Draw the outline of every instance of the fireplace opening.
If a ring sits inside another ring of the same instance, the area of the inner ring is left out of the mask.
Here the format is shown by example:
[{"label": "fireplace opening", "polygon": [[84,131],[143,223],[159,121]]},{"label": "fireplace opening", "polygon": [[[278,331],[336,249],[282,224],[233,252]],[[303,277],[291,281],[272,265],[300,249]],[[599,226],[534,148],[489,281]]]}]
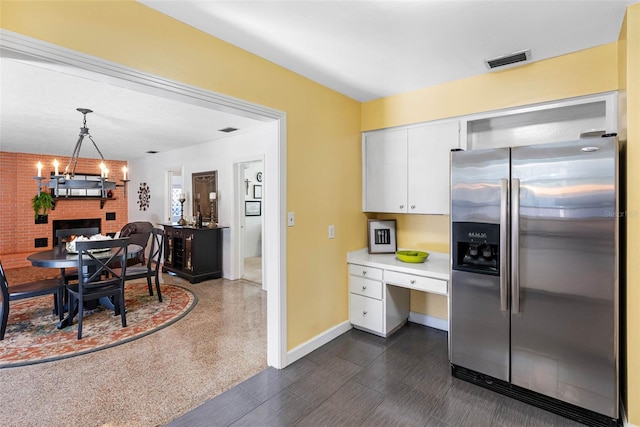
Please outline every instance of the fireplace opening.
[{"label": "fireplace opening", "polygon": [[81,219],[59,220],[53,220],[53,233],[52,240],[54,249],[58,244],[56,236],[56,231],[61,229],[82,228],[97,227],[101,231],[101,218],[89,218],[87,219]]}]

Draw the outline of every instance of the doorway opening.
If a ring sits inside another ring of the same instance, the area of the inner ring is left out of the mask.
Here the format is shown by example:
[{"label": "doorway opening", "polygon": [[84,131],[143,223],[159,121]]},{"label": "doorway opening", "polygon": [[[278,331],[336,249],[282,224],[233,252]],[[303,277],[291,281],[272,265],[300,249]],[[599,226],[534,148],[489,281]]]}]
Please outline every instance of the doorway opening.
[{"label": "doorway opening", "polygon": [[[123,65],[64,48],[53,44],[8,31],[2,31],[0,42],[0,56],[10,56],[15,59],[61,70],[72,75],[84,77],[115,86],[215,110],[257,119],[273,126],[275,136],[267,142],[264,159],[265,171],[272,171],[268,185],[263,188],[265,197],[270,203],[261,207],[264,218],[263,239],[264,253],[274,254],[263,258],[263,281],[269,289],[267,296],[267,365],[282,369],[287,365],[286,262],[286,128],[286,113],[271,108],[233,98],[156,75],[149,74]],[[169,211],[161,208],[154,220],[160,223]],[[129,212],[135,212],[136,200],[129,198]]]},{"label": "doorway opening", "polygon": [[264,217],[262,210],[263,206],[266,202],[263,191],[264,163],[262,159],[241,162],[236,165],[236,183],[235,187],[237,204],[236,210],[239,214],[237,220],[239,227],[238,245],[239,263],[239,275],[242,279],[262,286],[266,290],[265,283],[263,279],[263,239]]}]

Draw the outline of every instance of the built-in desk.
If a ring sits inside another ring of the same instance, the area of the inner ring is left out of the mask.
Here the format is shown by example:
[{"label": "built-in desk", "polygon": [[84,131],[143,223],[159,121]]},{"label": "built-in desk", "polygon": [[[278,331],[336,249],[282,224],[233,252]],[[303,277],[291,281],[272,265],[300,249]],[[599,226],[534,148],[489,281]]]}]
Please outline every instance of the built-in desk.
[{"label": "built-in desk", "polygon": [[410,307],[410,294],[411,290],[447,295],[450,270],[449,254],[430,252],[429,258],[423,263],[406,263],[398,260],[394,254],[369,254],[366,248],[358,251],[348,253],[349,281],[350,321],[354,327],[385,337],[391,334],[405,323],[409,317]]}]

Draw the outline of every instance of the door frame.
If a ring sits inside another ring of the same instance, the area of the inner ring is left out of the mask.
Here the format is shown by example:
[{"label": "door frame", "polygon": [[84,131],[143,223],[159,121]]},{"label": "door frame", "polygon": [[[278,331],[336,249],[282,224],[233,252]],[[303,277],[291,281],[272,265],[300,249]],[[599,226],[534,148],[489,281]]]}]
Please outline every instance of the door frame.
[{"label": "door frame", "polygon": [[264,165],[271,171],[272,184],[264,189],[265,198],[270,201],[270,208],[264,210],[264,232],[269,231],[269,251],[274,250],[274,256],[270,256],[263,272],[263,279],[269,291],[267,295],[267,364],[279,369],[286,366],[287,332],[286,289],[286,135],[286,113],[275,109],[228,96],[149,73],[6,30],[0,28],[0,56],[36,61],[44,67],[64,67],[71,75],[90,76],[108,84],[220,111],[252,118],[266,122],[277,122],[277,136],[275,145],[266,150]]}]

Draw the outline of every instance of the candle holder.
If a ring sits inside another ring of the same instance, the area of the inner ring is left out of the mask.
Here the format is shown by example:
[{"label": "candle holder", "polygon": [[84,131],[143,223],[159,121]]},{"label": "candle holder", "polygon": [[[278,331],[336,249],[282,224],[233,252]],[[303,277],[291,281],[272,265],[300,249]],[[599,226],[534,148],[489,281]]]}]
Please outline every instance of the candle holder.
[{"label": "candle holder", "polygon": [[183,211],[184,213],[184,205],[185,199],[183,198],[179,199],[179,200],[181,204],[181,217],[179,221],[178,220],[178,225],[184,226],[187,223],[185,219],[184,218]]}]

